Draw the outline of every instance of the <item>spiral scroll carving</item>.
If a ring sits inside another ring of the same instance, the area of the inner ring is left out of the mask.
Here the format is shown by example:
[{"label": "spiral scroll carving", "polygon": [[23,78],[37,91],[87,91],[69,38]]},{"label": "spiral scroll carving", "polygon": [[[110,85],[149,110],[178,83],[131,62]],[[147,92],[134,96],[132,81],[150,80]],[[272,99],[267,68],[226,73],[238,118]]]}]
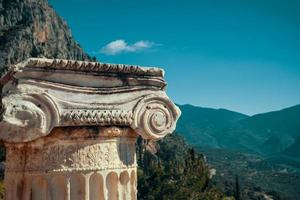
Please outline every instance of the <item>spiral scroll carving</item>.
[{"label": "spiral scroll carving", "polygon": [[168,98],[160,96],[154,95],[149,95],[142,99],[137,105],[134,111],[134,121],[132,127],[145,139],[158,140],[173,132],[176,126],[176,122],[180,115],[180,111]]},{"label": "spiral scroll carving", "polygon": [[3,107],[0,125],[1,133],[0,139],[10,142],[25,142],[33,140],[48,134],[58,122],[58,112],[55,106],[50,97],[46,95],[27,94],[25,95],[11,95],[7,96],[2,99]]}]

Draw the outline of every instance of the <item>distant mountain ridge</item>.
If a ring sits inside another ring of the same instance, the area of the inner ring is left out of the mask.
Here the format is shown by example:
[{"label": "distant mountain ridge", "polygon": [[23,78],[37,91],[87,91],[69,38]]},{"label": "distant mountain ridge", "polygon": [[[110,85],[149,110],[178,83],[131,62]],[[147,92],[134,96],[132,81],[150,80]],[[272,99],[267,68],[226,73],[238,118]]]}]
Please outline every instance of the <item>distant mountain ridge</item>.
[{"label": "distant mountain ridge", "polygon": [[241,150],[266,156],[272,156],[276,154],[285,155],[295,158],[299,158],[298,152],[293,152],[299,149],[300,139],[300,105],[293,106],[282,110],[265,113],[249,116],[236,112],[224,109],[203,108],[190,105],[181,105],[182,115],[178,123],[177,131],[185,137],[190,144],[200,147],[223,148]]}]

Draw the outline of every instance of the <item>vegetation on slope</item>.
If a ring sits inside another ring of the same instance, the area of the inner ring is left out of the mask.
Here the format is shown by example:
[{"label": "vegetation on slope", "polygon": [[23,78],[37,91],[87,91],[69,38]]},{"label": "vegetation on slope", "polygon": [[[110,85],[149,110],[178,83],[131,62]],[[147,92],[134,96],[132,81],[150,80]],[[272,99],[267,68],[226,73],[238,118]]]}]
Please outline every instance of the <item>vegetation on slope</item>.
[{"label": "vegetation on slope", "polygon": [[180,107],[182,111],[182,115],[178,122],[177,131],[191,144],[208,158],[208,163],[217,170],[213,180],[220,190],[224,192],[228,195],[233,195],[235,184],[235,177],[239,176],[242,187],[241,191],[242,199],[261,199],[265,195],[272,194],[273,199],[300,199],[300,161],[299,157],[300,131],[299,121],[300,113],[300,105],[295,106],[278,111],[261,114],[250,117],[242,114],[220,109],[210,109],[185,105]]},{"label": "vegetation on slope", "polygon": [[236,184],[236,176],[239,180],[240,196],[242,200],[256,200],[265,199],[264,196],[268,196],[274,200],[292,200],[299,199],[300,195],[300,177],[294,168],[287,166],[274,163],[267,160],[261,156],[246,153],[234,150],[222,149],[217,149],[199,148],[198,150],[202,152],[207,158],[209,165],[214,168],[216,172],[212,179],[212,184],[222,192],[229,196],[234,195]]},{"label": "vegetation on slope", "polygon": [[[139,140],[138,145],[138,156],[139,160],[138,179],[138,199],[143,200],[168,199],[213,200],[225,199],[225,196],[214,187],[210,182],[210,170],[205,162],[204,157],[186,144],[182,137],[174,133],[156,144],[149,147],[142,144],[142,140]],[[157,148],[158,149],[157,153],[153,154]]]}]

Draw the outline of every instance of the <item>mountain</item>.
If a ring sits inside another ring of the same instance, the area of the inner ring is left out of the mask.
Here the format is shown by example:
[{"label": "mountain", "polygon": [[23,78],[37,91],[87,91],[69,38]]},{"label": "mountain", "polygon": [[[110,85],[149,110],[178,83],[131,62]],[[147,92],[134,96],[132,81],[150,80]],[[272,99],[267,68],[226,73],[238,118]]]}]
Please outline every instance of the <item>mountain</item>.
[{"label": "mountain", "polygon": [[[71,33],[66,24],[55,12],[48,4],[47,0],[0,0],[0,74],[4,72],[8,66],[24,60],[29,57],[41,57],[86,60],[95,60],[84,53],[84,52],[71,36]],[[223,199],[223,194],[215,190],[212,185],[209,185],[209,169],[202,155],[194,151],[184,140],[181,136],[175,134],[160,142],[149,145],[143,145],[140,139],[137,146],[138,154],[138,162],[140,166],[138,170],[139,177],[139,199],[166,199],[180,199],[188,197],[191,199]],[[3,174],[5,158],[4,146],[0,147],[0,179],[3,179]],[[3,199],[4,191],[4,186],[2,181],[0,181],[0,199]],[[157,151],[156,155],[150,151]]]},{"label": "mountain", "polygon": [[221,141],[227,136],[222,133],[223,129],[235,124],[237,121],[250,117],[240,113],[222,109],[203,108],[190,105],[179,105],[182,113],[177,125],[177,131],[183,135],[187,140],[190,144],[198,146],[206,146],[218,148],[223,146]]},{"label": "mountain", "polygon": [[228,110],[197,107],[189,105],[179,105],[182,112],[181,117],[178,122],[176,131],[200,152],[204,154],[210,166],[215,172],[212,181],[216,188],[217,188],[228,196],[233,196],[233,194],[236,177],[238,177],[241,190],[241,195],[243,200],[258,199],[300,199],[300,140],[299,133],[300,105],[293,106],[282,110],[250,116]]},{"label": "mountain", "polygon": [[300,111],[300,105],[297,105],[277,111],[254,115],[254,116],[241,120],[240,122],[245,128],[249,128],[261,135],[266,136],[275,135],[279,135],[285,133],[291,136],[292,137],[296,137],[300,136],[300,125],[299,121]]},{"label": "mountain", "polygon": [[255,153],[267,156],[272,156],[276,154],[280,154],[299,157],[297,153],[295,152],[298,146],[300,134],[300,125],[299,121],[300,117],[300,105],[298,105],[278,111],[271,112],[250,116],[235,112],[222,109],[201,108],[189,105],[179,106],[182,111],[182,115],[178,122],[177,131],[186,138],[189,143],[196,146],[201,147],[221,148],[241,150],[252,153]]},{"label": "mountain", "polygon": [[24,60],[29,57],[36,57],[59,58],[85,60],[94,60],[89,56],[83,52],[82,48],[75,42],[67,25],[48,4],[47,0],[0,0],[0,74],[4,72],[8,66]]},{"label": "mountain", "polygon": [[283,154],[289,156],[294,157],[300,159],[300,135],[295,141],[294,143],[284,150]]},{"label": "mountain", "polygon": [[255,115],[251,117],[244,119],[239,122],[245,130],[249,130],[257,137],[263,138],[263,143],[259,146],[260,152],[266,155],[273,155],[271,154],[282,152],[290,146],[293,145],[297,138],[300,137],[300,125],[299,121],[300,117],[300,105],[296,105],[282,110],[266,113]]}]

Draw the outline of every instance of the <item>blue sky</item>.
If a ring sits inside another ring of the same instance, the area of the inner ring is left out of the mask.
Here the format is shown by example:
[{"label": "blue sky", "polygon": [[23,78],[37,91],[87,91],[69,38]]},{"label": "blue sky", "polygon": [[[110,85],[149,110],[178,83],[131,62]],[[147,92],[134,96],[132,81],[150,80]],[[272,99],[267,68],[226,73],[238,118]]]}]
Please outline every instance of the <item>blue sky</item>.
[{"label": "blue sky", "polygon": [[147,66],[158,66],[165,69],[168,83],[168,94],[177,104],[191,104],[204,107],[225,108],[248,114],[253,114],[280,109],[300,103],[300,1],[282,0],[194,0],[63,0],[49,0],[50,3],[67,22],[75,38],[85,51],[94,56],[101,62],[135,64]]}]

